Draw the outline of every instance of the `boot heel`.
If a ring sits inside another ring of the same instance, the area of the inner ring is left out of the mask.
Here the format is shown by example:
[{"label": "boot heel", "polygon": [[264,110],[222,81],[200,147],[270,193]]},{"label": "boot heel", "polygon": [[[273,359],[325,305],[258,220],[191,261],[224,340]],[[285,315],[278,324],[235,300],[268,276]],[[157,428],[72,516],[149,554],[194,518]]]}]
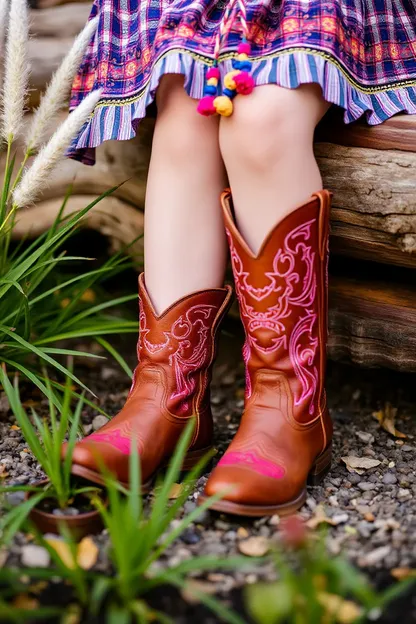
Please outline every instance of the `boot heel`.
[{"label": "boot heel", "polygon": [[331,467],[332,445],[330,444],[317,458],[308,476],[308,484],[314,486],[319,485],[328,473]]},{"label": "boot heel", "polygon": [[[205,447],[205,448],[193,451],[188,451],[184,459],[182,466],[182,472],[186,472],[190,470],[205,456],[209,454],[212,456],[217,453],[213,451],[213,447]],[[207,462],[204,470],[209,470],[212,465],[212,459]]]}]

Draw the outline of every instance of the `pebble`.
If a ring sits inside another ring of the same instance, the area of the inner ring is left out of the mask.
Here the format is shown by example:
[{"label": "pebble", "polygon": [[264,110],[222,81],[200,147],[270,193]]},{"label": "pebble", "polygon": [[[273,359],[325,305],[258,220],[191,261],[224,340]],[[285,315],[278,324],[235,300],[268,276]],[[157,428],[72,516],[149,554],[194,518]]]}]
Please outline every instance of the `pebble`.
[{"label": "pebble", "polygon": [[189,528],[184,531],[184,533],[180,536],[181,542],[182,540],[185,544],[192,545],[198,543],[201,539],[200,533],[190,528]]},{"label": "pebble", "polygon": [[383,476],[382,480],[383,484],[388,485],[392,485],[397,483],[397,477],[391,472],[386,472]]},{"label": "pebble", "polygon": [[50,556],[47,550],[43,547],[32,544],[29,544],[22,547],[21,554],[21,560],[22,566],[29,567],[48,568],[50,564]]},{"label": "pebble", "polygon": [[368,444],[372,444],[374,441],[374,437],[371,433],[363,431],[357,431],[355,433],[356,435],[363,443]]},{"label": "pebble", "polygon": [[363,567],[369,567],[373,566],[384,560],[390,552],[391,548],[390,546],[382,546],[368,553],[359,559],[359,565]]},{"label": "pebble", "polygon": [[92,427],[95,432],[108,423],[108,419],[103,415],[99,414],[100,415],[95,416],[92,422]]},{"label": "pebble", "polygon": [[75,516],[80,514],[78,513],[80,513],[78,509],[73,507],[68,507],[64,509],[54,509],[52,513],[56,516],[64,516],[62,517],[69,516]]},{"label": "pebble", "polygon": [[358,482],[358,487],[364,492],[365,492],[376,489],[377,487],[377,485],[373,483],[369,482],[360,482],[359,484]]}]

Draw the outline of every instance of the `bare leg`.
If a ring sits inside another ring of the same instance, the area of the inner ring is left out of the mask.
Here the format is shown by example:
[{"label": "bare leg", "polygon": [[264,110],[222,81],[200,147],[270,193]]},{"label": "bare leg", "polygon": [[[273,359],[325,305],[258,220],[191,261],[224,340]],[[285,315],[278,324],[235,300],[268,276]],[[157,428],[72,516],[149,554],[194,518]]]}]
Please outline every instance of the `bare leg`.
[{"label": "bare leg", "polygon": [[158,114],[153,142],[146,197],[145,218],[145,271],[147,288],[157,312],[161,312],[184,295],[202,289],[222,286],[226,259],[226,246],[219,197],[225,183],[224,170],[219,149],[218,134],[218,119],[205,118],[197,114],[195,101],[188,97],[183,87],[183,76],[168,75],[163,77],[157,93]]},{"label": "bare leg", "polygon": [[220,147],[230,182],[236,214],[238,229],[254,252],[258,251],[267,233],[284,217],[309,198],[311,194],[322,188],[322,180],[313,152],[313,136],[315,127],[330,105],[323,99],[320,87],[316,85],[304,85],[292,91],[275,85],[258,86],[250,96],[237,96],[233,115],[229,118],[222,118],[220,125]]}]

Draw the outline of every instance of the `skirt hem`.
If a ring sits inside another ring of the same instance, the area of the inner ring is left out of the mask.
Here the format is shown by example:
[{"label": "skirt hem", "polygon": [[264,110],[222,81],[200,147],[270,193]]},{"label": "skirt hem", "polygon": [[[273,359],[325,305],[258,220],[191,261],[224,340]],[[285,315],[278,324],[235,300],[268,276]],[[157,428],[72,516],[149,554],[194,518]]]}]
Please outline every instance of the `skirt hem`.
[{"label": "skirt hem", "polygon": [[[365,115],[368,124],[376,125],[401,112],[416,114],[416,85],[405,86],[398,84],[386,85],[383,90],[376,89],[372,92],[365,88],[361,89],[342,71],[338,67],[336,63],[312,50],[306,51],[289,51],[276,57],[253,60],[252,73],[256,86],[274,84],[287,88],[296,88],[303,84],[318,83],[321,87],[325,100],[344,109],[344,123],[350,123]],[[95,164],[95,148],[105,141],[112,140],[128,140],[136,136],[138,124],[146,115],[146,109],[153,102],[161,77],[166,74],[184,75],[184,88],[191,98],[198,99],[202,97],[206,74],[209,64],[201,58],[195,58],[189,51],[173,49],[156,61],[149,81],[139,94],[115,100],[104,96],[67,151],[67,156],[89,165]],[[223,75],[232,69],[232,58],[221,61],[220,70]]]}]

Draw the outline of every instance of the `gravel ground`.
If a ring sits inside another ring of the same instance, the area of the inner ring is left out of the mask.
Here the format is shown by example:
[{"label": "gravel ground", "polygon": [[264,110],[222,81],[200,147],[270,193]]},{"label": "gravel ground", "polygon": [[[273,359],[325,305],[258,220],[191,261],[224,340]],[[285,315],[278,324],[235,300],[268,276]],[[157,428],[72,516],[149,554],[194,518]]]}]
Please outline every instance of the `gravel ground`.
[{"label": "gravel ground", "polygon": [[[389,371],[363,370],[350,366],[332,363],[329,367],[327,388],[330,410],[335,423],[333,467],[322,485],[308,490],[308,499],[300,514],[312,525],[323,521],[328,527],[328,547],[332,554],[344,553],[358,566],[385,580],[395,568],[416,567],[416,507],[414,503],[416,492],[416,419],[413,389],[414,381],[410,376]],[[164,566],[201,554],[229,555],[260,546],[262,540],[246,541],[250,538],[277,539],[279,521],[277,517],[259,519],[254,521],[206,512],[170,549],[159,565]],[[215,374],[212,398],[216,425],[216,442],[220,457],[237,429],[243,405],[244,378],[238,355],[239,339],[227,337],[224,342]],[[25,483],[36,481],[42,475],[23,442],[19,431],[12,429],[12,420],[7,410],[7,401],[0,395],[0,476],[4,482]],[[78,374],[100,397],[102,407],[109,413],[115,413],[126,397],[129,384],[116,366],[109,362],[104,365],[92,364]],[[233,574],[208,574],[206,581],[224,594],[261,578],[274,578],[272,567],[259,568],[248,566]],[[45,553],[27,543],[24,535],[19,533],[8,554],[7,565],[38,565]],[[398,430],[406,434],[406,438],[397,438],[383,430],[373,414],[389,404],[398,410],[396,425]],[[381,463],[360,473],[347,468],[341,457],[356,457],[376,460]],[[84,423],[87,433],[101,426],[103,418],[86,409]],[[96,537],[101,548],[97,569],[105,572],[108,568],[106,553],[106,535]],[[197,492],[185,504],[185,513],[195,508]],[[416,622],[416,604],[413,613],[404,618],[406,622]],[[198,483],[198,492],[202,489],[206,480],[206,475]],[[41,397],[35,394],[27,401],[40,401]],[[13,495],[17,503],[20,495]]]}]

